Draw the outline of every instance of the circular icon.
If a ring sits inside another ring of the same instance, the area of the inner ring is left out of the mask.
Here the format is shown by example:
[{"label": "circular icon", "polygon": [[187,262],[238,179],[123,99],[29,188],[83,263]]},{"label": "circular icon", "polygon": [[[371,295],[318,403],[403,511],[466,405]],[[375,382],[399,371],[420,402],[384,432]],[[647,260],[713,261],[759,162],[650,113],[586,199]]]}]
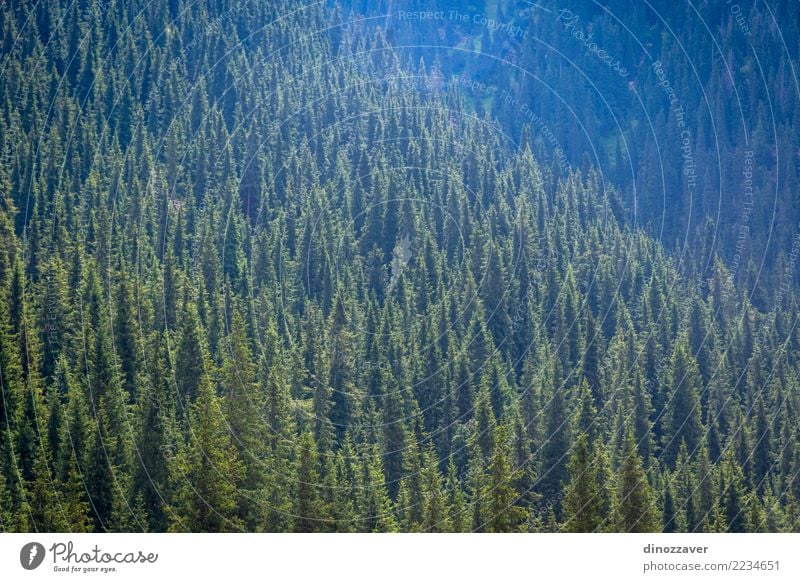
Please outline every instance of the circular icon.
[{"label": "circular icon", "polygon": [[23,568],[27,570],[33,570],[40,566],[45,557],[45,549],[43,545],[37,542],[30,542],[23,546],[20,552],[20,562]]}]

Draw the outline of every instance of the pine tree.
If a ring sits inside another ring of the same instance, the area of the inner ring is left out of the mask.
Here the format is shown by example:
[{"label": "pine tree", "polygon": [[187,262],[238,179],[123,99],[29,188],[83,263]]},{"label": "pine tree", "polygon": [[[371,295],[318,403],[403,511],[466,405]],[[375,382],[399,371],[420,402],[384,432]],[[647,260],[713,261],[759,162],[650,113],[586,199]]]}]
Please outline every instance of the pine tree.
[{"label": "pine tree", "polygon": [[602,514],[608,503],[607,494],[602,480],[604,476],[600,474],[594,461],[587,434],[583,433],[577,437],[570,457],[568,468],[570,480],[565,489],[563,504],[565,517],[564,531],[576,533],[581,532],[593,532],[601,530],[608,516]]},{"label": "pine tree", "polygon": [[[547,405],[546,412],[545,442],[542,448],[542,457],[540,473],[540,484],[539,491],[543,500],[558,500],[564,484],[567,480],[567,468],[569,445],[569,423],[565,408],[565,388],[560,380],[560,375],[556,374],[553,381],[551,391],[547,394],[550,399]],[[558,519],[561,514],[560,503],[555,502],[555,514]]]},{"label": "pine tree", "polygon": [[462,532],[467,531],[468,519],[469,517],[466,497],[456,471],[456,467],[451,458],[448,464],[447,480],[446,482],[447,492],[447,504],[449,508],[449,521],[452,532]]},{"label": "pine tree", "polygon": [[364,456],[362,471],[361,492],[359,503],[361,509],[360,524],[359,529],[369,532],[392,532],[397,530],[397,525],[394,513],[394,508],[385,486],[380,453],[376,446]]},{"label": "pine tree", "polygon": [[261,358],[259,380],[259,391],[265,399],[265,411],[260,423],[266,422],[264,433],[268,450],[265,466],[261,468],[266,482],[264,485],[265,497],[261,502],[267,511],[265,527],[266,531],[282,531],[288,528],[288,517],[291,513],[291,490],[295,477],[292,470],[295,428],[295,423],[291,393],[278,344],[279,340],[275,328],[271,326],[266,332],[264,353]]},{"label": "pine tree", "polygon": [[626,532],[647,532],[660,531],[661,527],[658,517],[654,495],[638,454],[632,431],[628,429],[625,441],[624,457],[617,480],[616,523],[617,531]]},{"label": "pine tree", "polygon": [[184,304],[181,310],[182,315],[180,327],[180,334],[174,364],[176,386],[180,397],[180,406],[187,415],[191,403],[198,397],[203,374],[203,365],[207,358],[205,352],[204,343],[196,308],[190,301],[184,299]]},{"label": "pine tree", "polygon": [[748,532],[747,514],[746,509],[747,497],[744,487],[744,479],[741,467],[730,453],[723,462],[721,470],[721,491],[723,496],[723,512],[726,526],[724,531],[735,533]]},{"label": "pine tree", "polygon": [[328,382],[331,392],[331,403],[330,419],[336,431],[337,439],[341,440],[346,430],[352,423],[357,400],[354,368],[355,362],[354,348],[355,337],[347,328],[347,317],[343,298],[341,295],[335,300],[330,333],[330,364]]},{"label": "pine tree", "polygon": [[168,360],[164,343],[160,338],[160,334],[156,334],[154,341],[153,355],[148,364],[151,373],[138,392],[138,409],[135,469],[132,486],[136,495],[140,497],[150,529],[154,531],[165,531],[168,527],[168,517],[164,502],[171,497],[171,485],[169,481],[169,457],[173,448],[174,430],[171,419],[174,412],[168,395],[174,391],[166,367]]},{"label": "pine tree", "polygon": [[240,459],[224,421],[222,406],[207,375],[201,374],[196,401],[191,405],[189,433],[187,441],[180,449],[170,468],[173,482],[178,484],[174,505],[170,510],[171,531],[195,531],[218,532],[241,530],[243,524],[237,515],[238,499],[238,488],[244,477],[245,469]]},{"label": "pine tree", "polygon": [[245,477],[240,485],[239,516],[248,530],[255,530],[264,520],[264,506],[259,499],[264,489],[264,471],[268,453],[267,437],[262,416],[265,405],[265,395],[259,391],[256,376],[257,368],[252,355],[246,335],[244,319],[238,310],[234,313],[230,326],[230,333],[226,341],[227,346],[219,376],[220,386],[224,397],[222,401],[227,426],[245,470]]},{"label": "pine tree", "polygon": [[451,528],[447,495],[444,486],[444,480],[438,467],[438,460],[433,450],[429,447],[424,454],[424,464],[421,477],[423,491],[422,495],[423,505],[421,530],[427,532],[438,532],[449,531]]},{"label": "pine tree", "polygon": [[481,516],[482,527],[488,532],[510,532],[519,531],[526,516],[525,510],[515,504],[520,494],[514,489],[513,484],[517,477],[518,470],[513,467],[511,459],[511,448],[506,428],[502,425],[497,425],[494,431],[494,449],[487,470],[488,475],[482,493],[483,504]]},{"label": "pine tree", "polygon": [[673,353],[669,378],[670,386],[670,394],[665,422],[667,426],[664,432],[664,444],[662,456],[667,464],[673,468],[681,442],[685,441],[689,451],[693,454],[699,445],[702,433],[699,393],[701,382],[697,365],[693,357],[689,354],[684,340],[679,340]]},{"label": "pine tree", "polygon": [[50,532],[55,531],[68,531],[70,524],[66,522],[66,517],[60,506],[57,486],[57,482],[53,480],[51,470],[43,449],[39,449],[34,461],[33,472],[33,480],[26,486],[29,492],[28,503],[31,513],[31,520],[36,531]]},{"label": "pine tree", "polygon": [[296,522],[294,526],[294,531],[307,533],[321,530],[323,526],[323,520],[326,518],[319,488],[320,481],[319,464],[319,458],[316,444],[310,432],[302,433],[298,442],[298,450],[295,516]]}]

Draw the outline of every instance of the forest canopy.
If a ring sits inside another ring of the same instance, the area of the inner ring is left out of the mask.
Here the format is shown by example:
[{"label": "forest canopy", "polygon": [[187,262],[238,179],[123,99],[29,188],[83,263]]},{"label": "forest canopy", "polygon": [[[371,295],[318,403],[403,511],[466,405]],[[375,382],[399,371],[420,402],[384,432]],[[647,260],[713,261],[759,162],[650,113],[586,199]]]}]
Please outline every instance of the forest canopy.
[{"label": "forest canopy", "polygon": [[[797,328],[797,186],[800,130],[794,64],[775,40],[798,47],[798,13],[778,1],[779,29],[765,7],[747,14],[750,35],[724,3],[698,2],[728,54],[717,58],[698,18],[685,18],[677,38],[665,31],[691,9],[677,3],[658,14],[635,2],[623,9],[532,7],[530,2],[424,3],[362,2],[304,3],[299,0],[13,0],[0,9],[0,531],[551,532],[800,532],[800,332]],[[624,14],[639,36],[630,38],[614,14]]]}]

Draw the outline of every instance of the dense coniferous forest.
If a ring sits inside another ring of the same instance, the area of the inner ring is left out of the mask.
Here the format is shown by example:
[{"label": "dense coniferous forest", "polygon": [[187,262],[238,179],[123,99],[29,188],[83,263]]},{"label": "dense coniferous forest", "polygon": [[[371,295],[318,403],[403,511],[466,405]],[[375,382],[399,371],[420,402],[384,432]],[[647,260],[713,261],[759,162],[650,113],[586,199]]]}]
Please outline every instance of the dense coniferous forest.
[{"label": "dense coniferous forest", "polygon": [[[798,14],[788,1],[732,10],[726,3],[618,3],[569,7],[548,3],[302,2],[298,0],[10,0],[0,10],[0,531],[732,532],[800,531],[800,336],[797,299],[799,118],[797,80]],[[591,31],[607,57],[601,59],[577,31]]]}]

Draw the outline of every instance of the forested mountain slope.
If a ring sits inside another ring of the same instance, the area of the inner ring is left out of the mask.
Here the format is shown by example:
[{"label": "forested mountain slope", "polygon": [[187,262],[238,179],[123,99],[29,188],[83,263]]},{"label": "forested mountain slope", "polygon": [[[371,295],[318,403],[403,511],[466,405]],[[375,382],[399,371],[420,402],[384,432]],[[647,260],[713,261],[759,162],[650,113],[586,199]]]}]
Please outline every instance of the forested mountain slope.
[{"label": "forested mountain slope", "polygon": [[800,489],[797,303],[788,281],[757,309],[721,259],[689,259],[665,247],[632,222],[630,209],[609,178],[592,168],[537,162],[533,123],[514,137],[488,112],[477,111],[459,84],[444,82],[436,62],[412,62],[350,11],[288,0],[236,4],[218,1],[36,2],[21,0],[0,6],[0,239],[0,527],[8,531],[799,531]]},{"label": "forested mountain slope", "polygon": [[[716,253],[729,263],[736,285],[752,290],[754,304],[768,311],[770,296],[780,284],[800,221],[797,192],[800,181],[800,66],[800,12],[793,1],[746,2],[702,0],[690,2],[616,0],[576,2],[513,0],[480,0],[465,3],[458,0],[344,0],[349,9],[369,16],[365,23],[384,28],[393,47],[414,59],[439,63],[443,78],[460,85],[467,98],[497,118],[506,132],[520,138],[525,119],[536,129],[532,137],[536,157],[597,166],[623,193],[624,204],[650,236],[712,265]],[[797,272],[790,277],[794,286],[800,282]]]}]

